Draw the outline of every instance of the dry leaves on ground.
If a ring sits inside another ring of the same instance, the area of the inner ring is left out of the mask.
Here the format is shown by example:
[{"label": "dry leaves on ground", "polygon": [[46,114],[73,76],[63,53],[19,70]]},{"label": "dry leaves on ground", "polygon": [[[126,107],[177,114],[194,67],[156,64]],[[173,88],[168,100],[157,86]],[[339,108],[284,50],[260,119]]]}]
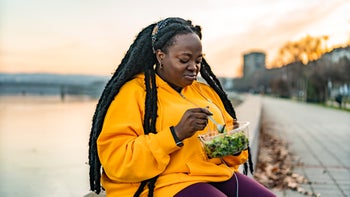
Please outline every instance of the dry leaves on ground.
[{"label": "dry leaves on ground", "polygon": [[311,184],[305,177],[297,173],[293,172],[293,165],[295,161],[293,154],[288,150],[288,144],[284,141],[273,134],[263,122],[262,127],[260,134],[259,149],[258,161],[256,166],[256,170],[254,174],[254,178],[259,182],[267,187],[271,189],[283,190],[290,189],[298,192],[307,196],[319,196],[319,194],[316,194],[310,191],[305,190],[300,184]]}]

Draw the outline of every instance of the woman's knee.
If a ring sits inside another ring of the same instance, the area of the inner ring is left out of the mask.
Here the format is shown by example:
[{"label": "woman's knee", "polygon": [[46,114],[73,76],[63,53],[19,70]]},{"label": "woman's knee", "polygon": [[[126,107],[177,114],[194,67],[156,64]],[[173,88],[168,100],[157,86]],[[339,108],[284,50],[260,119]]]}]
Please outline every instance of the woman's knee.
[{"label": "woman's knee", "polygon": [[235,173],[235,175],[238,181],[237,183],[238,185],[238,192],[239,196],[250,196],[269,197],[275,197],[277,196],[273,193],[267,188],[266,187],[255,180],[249,177],[239,173]]}]

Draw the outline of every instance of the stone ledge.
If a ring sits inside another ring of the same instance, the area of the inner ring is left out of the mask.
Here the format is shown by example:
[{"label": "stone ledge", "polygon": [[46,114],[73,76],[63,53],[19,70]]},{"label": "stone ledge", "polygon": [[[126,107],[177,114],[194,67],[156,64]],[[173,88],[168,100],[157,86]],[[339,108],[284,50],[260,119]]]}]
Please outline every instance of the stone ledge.
[{"label": "stone ledge", "polygon": [[[247,94],[242,96],[244,97],[244,98],[242,103],[238,106],[235,108],[238,120],[243,121],[248,121],[250,122],[249,129],[249,137],[251,152],[254,169],[257,161],[258,148],[259,142],[260,127],[261,123],[261,118],[262,100],[260,95],[255,95]],[[241,166],[240,170],[242,173],[243,169],[242,166]],[[249,176],[252,177],[251,173]]]}]

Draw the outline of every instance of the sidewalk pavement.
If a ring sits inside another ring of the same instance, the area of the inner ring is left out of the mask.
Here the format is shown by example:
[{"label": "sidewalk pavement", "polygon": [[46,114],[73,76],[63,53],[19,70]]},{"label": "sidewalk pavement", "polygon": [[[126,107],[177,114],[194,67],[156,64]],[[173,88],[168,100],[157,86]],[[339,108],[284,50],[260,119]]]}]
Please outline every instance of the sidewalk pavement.
[{"label": "sidewalk pavement", "polygon": [[[321,197],[350,197],[350,113],[349,112],[288,100],[269,97],[262,97],[262,111],[261,115],[265,118],[269,119],[272,127],[279,134],[281,139],[287,140],[289,144],[289,150],[299,157],[299,165],[294,168],[295,172],[307,178],[312,184],[301,185],[303,188],[316,194],[320,194]],[[295,191],[287,190],[275,193],[280,197],[299,197],[306,196]]]}]

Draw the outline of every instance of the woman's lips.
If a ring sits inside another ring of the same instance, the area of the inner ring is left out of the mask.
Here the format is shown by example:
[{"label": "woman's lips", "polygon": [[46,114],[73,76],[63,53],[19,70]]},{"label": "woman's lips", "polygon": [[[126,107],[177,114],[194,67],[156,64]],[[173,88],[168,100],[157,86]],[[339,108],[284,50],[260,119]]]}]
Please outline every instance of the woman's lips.
[{"label": "woman's lips", "polygon": [[197,75],[185,75],[185,78],[188,80],[196,80],[197,79]]}]

